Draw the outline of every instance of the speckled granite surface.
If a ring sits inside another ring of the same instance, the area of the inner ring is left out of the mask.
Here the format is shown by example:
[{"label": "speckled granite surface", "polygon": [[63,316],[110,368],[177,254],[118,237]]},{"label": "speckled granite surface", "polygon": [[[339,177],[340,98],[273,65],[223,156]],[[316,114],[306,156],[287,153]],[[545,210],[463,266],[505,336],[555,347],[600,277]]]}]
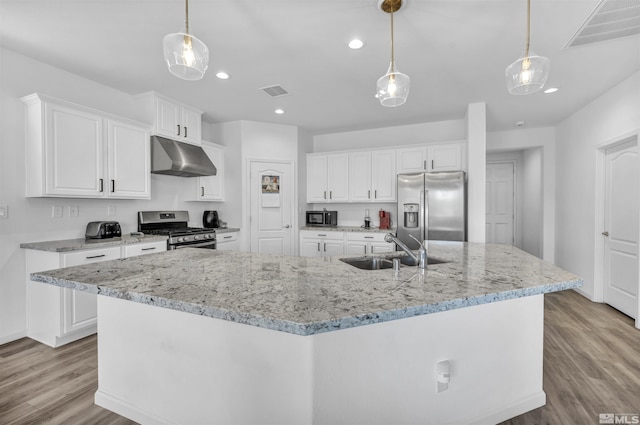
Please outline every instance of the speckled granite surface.
[{"label": "speckled granite surface", "polygon": [[292,257],[190,248],[32,274],[32,280],[181,311],[302,335],[308,335],[504,300],[579,287],[583,284],[580,278],[510,246],[501,245],[430,242],[430,255],[451,262],[430,266],[423,274],[415,267],[403,266],[398,273],[390,269],[368,271],[359,269],[339,261],[339,257]]},{"label": "speckled granite surface", "polygon": [[216,228],[214,229],[216,234],[229,233],[234,232],[238,232],[241,230],[238,228]]},{"label": "speckled granite surface", "polygon": [[320,226],[302,226],[299,230],[322,231],[347,232],[357,232],[384,233],[388,233],[390,232],[395,234],[395,228],[385,229],[380,229],[376,227],[365,228],[360,226],[326,226],[328,227]]},{"label": "speckled granite surface", "polygon": [[167,240],[167,236],[141,235],[134,235],[126,234],[121,237],[105,239],[78,239],[60,240],[37,242],[23,243],[19,244],[21,248],[45,251],[58,252],[64,252],[80,250],[92,249],[129,244],[153,242]]}]

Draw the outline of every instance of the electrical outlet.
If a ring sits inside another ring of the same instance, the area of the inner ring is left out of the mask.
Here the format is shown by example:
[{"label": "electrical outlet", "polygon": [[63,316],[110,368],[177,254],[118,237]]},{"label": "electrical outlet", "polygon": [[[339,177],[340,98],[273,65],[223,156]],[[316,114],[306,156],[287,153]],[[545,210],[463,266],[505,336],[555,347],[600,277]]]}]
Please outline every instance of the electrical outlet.
[{"label": "electrical outlet", "polygon": [[79,206],[75,205],[77,206],[69,206],[69,216],[72,217],[78,217],[79,215]]},{"label": "electrical outlet", "polygon": [[116,206],[111,205],[107,207],[107,216],[115,216],[116,214]]},{"label": "electrical outlet", "polygon": [[52,217],[55,218],[62,218],[63,216],[63,206],[54,205],[52,208]]},{"label": "electrical outlet", "polygon": [[0,219],[7,219],[8,217],[9,212],[8,209],[9,208],[8,205],[0,205]]}]

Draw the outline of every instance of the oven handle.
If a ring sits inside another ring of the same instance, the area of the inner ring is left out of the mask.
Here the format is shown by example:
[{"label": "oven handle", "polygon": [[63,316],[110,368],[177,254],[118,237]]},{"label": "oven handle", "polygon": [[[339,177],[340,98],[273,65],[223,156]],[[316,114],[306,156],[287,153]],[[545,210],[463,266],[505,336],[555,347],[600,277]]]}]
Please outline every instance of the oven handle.
[{"label": "oven handle", "polygon": [[215,245],[216,241],[214,239],[213,241],[209,241],[198,243],[182,245],[174,245],[174,249],[189,248],[200,248],[208,246]]}]

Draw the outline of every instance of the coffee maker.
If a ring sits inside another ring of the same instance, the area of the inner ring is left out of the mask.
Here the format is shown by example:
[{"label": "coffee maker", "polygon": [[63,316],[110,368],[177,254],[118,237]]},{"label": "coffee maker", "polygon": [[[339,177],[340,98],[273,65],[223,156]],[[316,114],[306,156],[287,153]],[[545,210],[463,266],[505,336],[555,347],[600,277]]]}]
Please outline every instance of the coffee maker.
[{"label": "coffee maker", "polygon": [[381,210],[379,212],[379,219],[380,223],[379,228],[382,229],[389,229],[390,227],[391,222],[390,217],[390,212],[389,212]]}]

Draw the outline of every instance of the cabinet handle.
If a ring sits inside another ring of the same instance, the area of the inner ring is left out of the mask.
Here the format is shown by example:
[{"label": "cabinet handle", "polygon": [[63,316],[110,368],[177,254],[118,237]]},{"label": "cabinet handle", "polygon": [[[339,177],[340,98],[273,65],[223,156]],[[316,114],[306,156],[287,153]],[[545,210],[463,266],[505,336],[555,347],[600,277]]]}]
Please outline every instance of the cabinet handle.
[{"label": "cabinet handle", "polygon": [[367,195],[368,199],[371,199],[370,194],[370,190],[368,190],[368,197]]},{"label": "cabinet handle", "polygon": [[324,234],[318,234],[318,237],[325,237],[328,235]]},{"label": "cabinet handle", "polygon": [[366,245],[362,248],[364,248],[364,253],[366,256],[367,252],[367,248]]},{"label": "cabinet handle", "polygon": [[204,187],[201,187],[201,195],[203,198],[204,194]]},{"label": "cabinet handle", "polygon": [[114,193],[115,191],[115,180],[111,180],[111,192]]},{"label": "cabinet handle", "polygon": [[375,237],[371,236],[364,236],[365,239],[372,239]]},{"label": "cabinet handle", "polygon": [[99,180],[100,187],[99,192],[103,192],[104,190],[104,182],[102,178],[100,179]]},{"label": "cabinet handle", "polygon": [[157,248],[155,247],[150,247],[148,248],[141,248],[141,251],[145,251],[154,250]]},{"label": "cabinet handle", "polygon": [[184,136],[185,138],[188,137],[188,127],[184,126]]},{"label": "cabinet handle", "polygon": [[326,242],[325,244],[324,242],[323,247],[324,252],[326,252]]},{"label": "cabinet handle", "polygon": [[319,253],[320,251],[320,242],[317,243],[317,249]]},{"label": "cabinet handle", "polygon": [[433,171],[434,167],[434,160],[432,160],[431,163],[431,168]]},{"label": "cabinet handle", "polygon": [[181,127],[178,123],[177,128],[177,135],[180,136],[181,134]]},{"label": "cabinet handle", "polygon": [[377,199],[377,190],[374,190],[374,198]]},{"label": "cabinet handle", "polygon": [[330,194],[329,199],[332,199],[332,191],[330,191],[329,194]]},{"label": "cabinet handle", "polygon": [[326,201],[327,198],[327,193],[328,192],[324,191],[324,195],[323,196]]},{"label": "cabinet handle", "polygon": [[423,169],[426,170],[427,168],[427,162],[426,158],[423,162]]},{"label": "cabinet handle", "polygon": [[227,236],[223,237],[223,239],[229,239],[233,237],[231,236]]},{"label": "cabinet handle", "polygon": [[86,259],[92,259],[104,257],[107,255],[105,254],[101,254],[103,255],[87,256]]}]

